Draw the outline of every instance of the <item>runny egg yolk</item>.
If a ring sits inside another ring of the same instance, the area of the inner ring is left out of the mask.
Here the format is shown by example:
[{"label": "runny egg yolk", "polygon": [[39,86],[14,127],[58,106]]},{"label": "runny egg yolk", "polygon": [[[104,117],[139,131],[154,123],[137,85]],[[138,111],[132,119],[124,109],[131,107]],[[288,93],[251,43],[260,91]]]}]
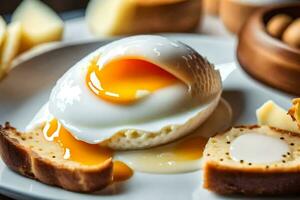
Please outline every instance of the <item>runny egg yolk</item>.
[{"label": "runny egg yolk", "polygon": [[80,141],[76,139],[62,126],[58,120],[52,119],[44,128],[44,135],[47,140],[56,142],[63,148],[64,152],[64,158],[73,161],[78,162],[84,165],[96,165],[102,163],[113,156],[113,151],[106,147],[102,147],[96,144],[90,144]]},{"label": "runny egg yolk", "polygon": [[174,150],[173,148],[173,153],[178,161],[182,161],[195,160],[199,159],[202,157],[203,151],[208,140],[209,139],[199,136],[195,137],[192,137],[185,140],[175,145]]},{"label": "runny egg yolk", "polygon": [[114,161],[113,168],[113,181],[116,182],[124,181],[130,178],[133,174],[133,170],[124,163],[120,161]]},{"label": "runny egg yolk", "polygon": [[[114,152],[110,149],[96,144],[89,144],[75,139],[61,124],[57,119],[53,119],[45,125],[44,130],[43,130],[45,138],[49,141],[57,142],[64,150],[64,159],[69,160],[80,163],[84,165],[96,165],[100,164],[113,157]],[[124,163],[120,161],[113,161],[113,179],[115,182],[124,181],[130,178],[133,174],[133,170]]]},{"label": "runny egg yolk", "polygon": [[86,78],[86,83],[91,91],[99,97],[110,102],[121,104],[125,104],[132,103],[149,94],[163,88],[171,85],[179,81],[176,77],[167,72],[156,65],[144,60],[136,59],[121,59],[113,61],[107,64],[101,69],[97,66],[97,59],[94,59],[91,63]]},{"label": "runny egg yolk", "polygon": [[[160,163],[178,162],[191,161],[196,160],[201,158],[203,153],[204,148],[207,142],[207,138],[206,138],[199,136],[195,136],[197,137],[192,137],[179,141],[175,144],[174,145],[172,144],[159,147],[155,148],[151,150],[145,150],[138,153],[141,154],[143,158],[141,161],[145,160],[146,162],[150,157],[150,161],[153,161],[153,159]],[[139,155],[138,158],[142,158]]]}]

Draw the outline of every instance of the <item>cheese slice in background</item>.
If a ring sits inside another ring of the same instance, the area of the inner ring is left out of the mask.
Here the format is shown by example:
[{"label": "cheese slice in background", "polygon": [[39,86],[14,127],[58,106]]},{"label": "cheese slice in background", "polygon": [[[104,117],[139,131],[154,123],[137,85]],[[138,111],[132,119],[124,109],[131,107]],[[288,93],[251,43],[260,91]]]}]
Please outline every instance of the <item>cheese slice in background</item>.
[{"label": "cheese slice in background", "polygon": [[290,115],[289,116],[287,111],[276,104],[272,101],[268,101],[262,105],[256,112],[257,120],[259,125],[266,125],[286,130],[294,132],[300,133],[300,131],[298,127],[296,122],[292,120],[292,119]]},{"label": "cheese slice in background", "polygon": [[216,15],[216,17],[219,13],[220,3],[221,0],[203,0],[203,6],[205,13],[207,13],[211,15]]},{"label": "cheese slice in background", "polygon": [[2,17],[0,15],[0,48],[2,46],[4,38],[5,38],[6,30],[6,23]]},{"label": "cheese slice in background", "polygon": [[21,23],[23,28],[22,33],[22,39],[21,52],[29,49],[36,45],[48,42],[57,41],[62,39],[63,33],[63,22],[57,14],[50,8],[45,4],[38,0],[24,0],[16,9],[12,16],[12,21],[17,23],[17,21]]},{"label": "cheese slice in background", "polygon": [[134,13],[135,5],[133,1],[127,0],[111,0],[107,1],[99,0],[91,0],[88,5],[86,12],[86,17],[87,23],[90,29],[94,34],[98,36],[109,35],[116,35],[124,33],[129,32],[129,28],[131,25],[131,21],[133,17]]},{"label": "cheese slice in background", "polygon": [[17,55],[18,54],[21,42],[22,27],[20,23],[18,22],[13,22],[7,26],[7,29],[3,43],[0,56],[0,81],[4,76],[10,69],[10,65],[12,61]]},{"label": "cheese slice in background", "polygon": [[86,12],[86,19],[88,26],[93,34],[98,37],[118,35],[127,35],[151,33],[172,32],[189,32],[194,30],[199,27],[199,22],[202,16],[201,1],[199,0],[90,0]]}]

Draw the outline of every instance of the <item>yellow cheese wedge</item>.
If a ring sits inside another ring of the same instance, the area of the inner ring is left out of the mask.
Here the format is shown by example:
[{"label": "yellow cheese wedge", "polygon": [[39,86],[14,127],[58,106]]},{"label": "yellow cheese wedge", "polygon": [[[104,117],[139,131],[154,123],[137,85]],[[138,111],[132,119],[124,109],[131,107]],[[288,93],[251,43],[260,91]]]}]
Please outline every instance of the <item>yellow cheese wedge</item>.
[{"label": "yellow cheese wedge", "polygon": [[268,101],[262,105],[256,112],[258,124],[261,125],[266,125],[286,130],[300,133],[300,131],[298,127],[296,122],[292,120],[291,116],[288,115],[286,110],[277,105],[272,101]]},{"label": "yellow cheese wedge", "polygon": [[86,18],[88,25],[93,33],[97,35],[117,35],[127,31],[126,29],[131,26],[131,21],[133,17],[133,13],[135,8],[135,4],[129,0],[123,1],[125,0],[113,0],[107,1],[91,0],[88,5],[86,13]]},{"label": "yellow cheese wedge", "polygon": [[18,7],[13,14],[12,21],[14,22],[18,21],[22,23],[23,30],[22,31],[22,42],[21,51],[24,51],[36,45],[48,42],[61,40],[63,33],[63,22],[55,12],[45,4],[38,0],[24,0]]},{"label": "yellow cheese wedge", "polygon": [[5,74],[10,70],[10,65],[12,61],[16,56],[18,53],[20,47],[21,39],[22,27],[20,23],[18,22],[14,22],[8,25],[4,40],[0,57],[0,79],[2,79]]},{"label": "yellow cheese wedge", "polygon": [[182,32],[191,31],[198,27],[199,21],[201,17],[201,0],[120,0],[91,0],[88,5],[86,12],[86,19],[90,29],[96,36],[119,35],[139,34],[143,33],[164,32]]},{"label": "yellow cheese wedge", "polygon": [[0,16],[0,48],[2,45],[3,41],[5,37],[6,29],[6,24],[3,18]]},{"label": "yellow cheese wedge", "polygon": [[205,12],[206,13],[212,15],[217,15],[219,14],[220,2],[222,0],[203,0],[203,8]]}]

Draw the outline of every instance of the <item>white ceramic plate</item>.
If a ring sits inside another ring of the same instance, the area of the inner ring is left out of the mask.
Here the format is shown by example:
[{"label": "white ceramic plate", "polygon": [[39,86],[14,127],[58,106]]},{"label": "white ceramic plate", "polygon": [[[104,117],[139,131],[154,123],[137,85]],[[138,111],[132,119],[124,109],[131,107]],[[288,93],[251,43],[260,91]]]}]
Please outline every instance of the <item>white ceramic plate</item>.
[{"label": "white ceramic plate", "polygon": [[[201,170],[196,172],[170,175],[158,175],[139,173],[135,173],[133,178],[122,184],[114,185],[96,194],[81,194],[69,192],[58,188],[45,185],[38,182],[21,176],[11,171],[0,161],[0,193],[19,199],[30,199],[34,198],[45,199],[109,199],[114,200],[123,199],[138,200],[169,199],[176,200],[182,199],[187,200],[192,199],[196,200],[217,199],[236,199],[242,197],[226,197],[218,196],[202,189],[202,185]],[[22,67],[16,68],[5,81],[0,84],[0,123],[2,124],[6,121],[10,121],[12,125],[22,130],[43,103],[47,100],[50,90],[55,82],[65,71],[86,54],[99,47],[108,41],[96,42],[68,45],[41,55],[23,64]],[[262,85],[251,79],[243,72],[237,68],[224,83],[224,92],[223,97],[232,105],[234,116],[234,124],[247,124],[256,122],[255,115],[255,110],[267,100],[271,99],[287,109],[290,105],[290,99],[291,97]],[[225,63],[235,61],[235,41],[226,39],[193,35],[168,35],[174,39],[179,40],[190,45],[215,64]]]}]

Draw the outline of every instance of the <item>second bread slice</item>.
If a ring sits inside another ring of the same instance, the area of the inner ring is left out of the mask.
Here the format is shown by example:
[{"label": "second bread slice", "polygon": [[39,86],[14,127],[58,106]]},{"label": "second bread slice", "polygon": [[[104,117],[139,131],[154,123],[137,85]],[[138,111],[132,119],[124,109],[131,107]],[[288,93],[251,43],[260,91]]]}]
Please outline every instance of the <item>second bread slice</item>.
[{"label": "second bread slice", "polygon": [[[204,152],[203,163],[204,161],[204,188],[222,194],[235,194],[258,195],[272,195],[293,194],[300,193],[299,184],[300,186],[300,138],[299,134],[267,126],[245,126],[235,127],[225,133],[219,134],[209,139]],[[237,161],[231,158],[230,151],[230,146],[234,139],[244,134],[252,134],[254,133],[274,137],[286,142],[289,147],[289,152],[282,155],[282,159],[277,162],[262,164],[253,163],[242,160]]]}]

